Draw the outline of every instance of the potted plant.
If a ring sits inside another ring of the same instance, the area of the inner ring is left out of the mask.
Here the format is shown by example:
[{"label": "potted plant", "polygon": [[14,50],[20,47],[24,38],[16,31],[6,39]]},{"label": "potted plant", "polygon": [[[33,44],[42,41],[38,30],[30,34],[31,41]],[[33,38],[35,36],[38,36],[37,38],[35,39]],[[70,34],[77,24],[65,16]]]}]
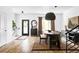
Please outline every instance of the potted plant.
[{"label": "potted plant", "polygon": [[12,22],[12,29],[15,31],[17,27],[15,22],[14,21],[13,19]]}]

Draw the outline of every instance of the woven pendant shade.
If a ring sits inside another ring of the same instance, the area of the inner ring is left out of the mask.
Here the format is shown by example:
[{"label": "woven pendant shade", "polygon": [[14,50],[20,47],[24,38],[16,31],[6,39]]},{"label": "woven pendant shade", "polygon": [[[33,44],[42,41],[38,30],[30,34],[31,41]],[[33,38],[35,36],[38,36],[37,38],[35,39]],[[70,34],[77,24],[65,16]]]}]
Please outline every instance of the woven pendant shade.
[{"label": "woven pendant shade", "polygon": [[45,17],[46,20],[55,20],[56,17],[54,13],[50,12],[46,14]]}]

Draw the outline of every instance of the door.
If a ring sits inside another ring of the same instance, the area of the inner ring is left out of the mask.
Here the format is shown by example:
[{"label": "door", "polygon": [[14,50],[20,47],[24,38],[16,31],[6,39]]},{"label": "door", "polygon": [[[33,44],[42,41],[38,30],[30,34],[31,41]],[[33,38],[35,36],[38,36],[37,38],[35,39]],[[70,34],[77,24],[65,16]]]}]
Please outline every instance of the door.
[{"label": "door", "polygon": [[0,43],[1,41],[1,15],[0,17]]},{"label": "door", "polygon": [[22,20],[22,35],[29,35],[29,20]]},{"label": "door", "polygon": [[0,18],[0,43],[3,44],[3,43],[7,42],[7,24],[6,15],[2,15]]}]

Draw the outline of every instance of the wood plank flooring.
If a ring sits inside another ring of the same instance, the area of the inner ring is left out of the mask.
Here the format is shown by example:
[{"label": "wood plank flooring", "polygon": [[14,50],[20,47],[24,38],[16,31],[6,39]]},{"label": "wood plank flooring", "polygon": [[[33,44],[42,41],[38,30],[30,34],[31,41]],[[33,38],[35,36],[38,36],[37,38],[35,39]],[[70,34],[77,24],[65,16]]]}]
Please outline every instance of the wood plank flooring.
[{"label": "wood plank flooring", "polygon": [[[32,50],[34,43],[39,43],[39,37],[31,37],[29,36],[27,37],[27,36],[24,36],[24,37],[23,36],[21,38],[19,38],[1,47],[0,47],[0,53],[50,53],[51,52],[53,53],[53,51],[32,51]],[[23,37],[23,38],[22,38]],[[56,51],[57,52],[57,51]],[[61,52],[61,51],[60,51]]]}]

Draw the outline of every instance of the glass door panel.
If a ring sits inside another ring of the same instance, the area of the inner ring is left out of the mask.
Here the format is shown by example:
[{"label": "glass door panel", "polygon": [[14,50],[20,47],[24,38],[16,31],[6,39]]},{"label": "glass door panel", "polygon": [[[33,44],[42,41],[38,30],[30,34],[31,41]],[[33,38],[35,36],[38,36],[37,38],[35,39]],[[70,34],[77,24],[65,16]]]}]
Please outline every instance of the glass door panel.
[{"label": "glass door panel", "polygon": [[29,20],[22,20],[22,35],[29,35]]}]

